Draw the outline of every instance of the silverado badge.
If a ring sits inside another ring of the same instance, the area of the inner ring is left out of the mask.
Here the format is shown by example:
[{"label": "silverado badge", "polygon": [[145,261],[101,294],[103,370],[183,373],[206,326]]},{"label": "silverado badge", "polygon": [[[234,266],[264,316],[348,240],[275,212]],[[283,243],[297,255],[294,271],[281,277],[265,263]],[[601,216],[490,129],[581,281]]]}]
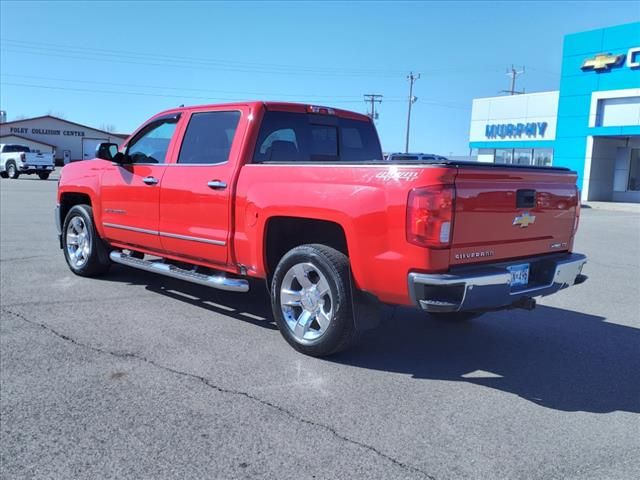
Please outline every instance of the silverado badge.
[{"label": "silverado badge", "polygon": [[581,70],[587,70],[604,71],[609,70],[609,68],[617,65],[622,62],[624,55],[599,54],[592,58],[586,59],[582,65]]},{"label": "silverado badge", "polygon": [[516,216],[513,221],[512,225],[516,225],[522,227],[520,228],[525,228],[529,226],[529,224],[531,224],[535,223],[535,221],[536,217],[531,215],[527,212],[525,212],[521,214],[523,215]]}]

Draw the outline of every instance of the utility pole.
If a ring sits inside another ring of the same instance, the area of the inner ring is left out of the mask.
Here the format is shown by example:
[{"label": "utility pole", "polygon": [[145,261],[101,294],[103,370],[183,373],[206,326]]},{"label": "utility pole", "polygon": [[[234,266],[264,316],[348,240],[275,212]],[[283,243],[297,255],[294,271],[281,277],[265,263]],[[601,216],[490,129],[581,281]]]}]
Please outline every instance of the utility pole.
[{"label": "utility pole", "polygon": [[405,153],[408,153],[409,149],[410,125],[412,105],[414,103],[417,101],[417,97],[413,96],[413,86],[414,82],[420,79],[420,74],[415,74],[412,72],[406,77],[409,81],[410,85],[408,101],[408,112],[406,134]]},{"label": "utility pole", "polygon": [[378,119],[378,114],[375,110],[375,103],[381,103],[383,95],[379,94],[364,94],[364,101],[371,104],[371,111],[367,114],[373,121]]},{"label": "utility pole", "polygon": [[502,90],[501,93],[509,93],[510,95],[523,94],[524,90],[520,91],[516,91],[515,88],[516,80],[517,76],[525,73],[525,68],[523,65],[522,70],[516,70],[513,64],[509,70],[508,68],[506,74],[511,77],[511,85],[510,90]]}]

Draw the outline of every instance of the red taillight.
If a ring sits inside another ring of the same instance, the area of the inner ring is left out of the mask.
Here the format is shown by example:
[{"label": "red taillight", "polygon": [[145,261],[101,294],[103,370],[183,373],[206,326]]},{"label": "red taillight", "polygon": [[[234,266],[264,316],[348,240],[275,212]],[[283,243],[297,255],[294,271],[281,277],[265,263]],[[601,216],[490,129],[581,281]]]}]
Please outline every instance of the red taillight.
[{"label": "red taillight", "polygon": [[20,155],[20,159],[22,162],[26,162],[26,155],[25,153],[21,153]]},{"label": "red taillight", "polygon": [[437,186],[424,187],[413,189],[409,194],[407,210],[407,218],[406,233],[408,242],[420,246],[432,248],[448,248],[451,243],[455,189],[453,185],[435,185]]}]

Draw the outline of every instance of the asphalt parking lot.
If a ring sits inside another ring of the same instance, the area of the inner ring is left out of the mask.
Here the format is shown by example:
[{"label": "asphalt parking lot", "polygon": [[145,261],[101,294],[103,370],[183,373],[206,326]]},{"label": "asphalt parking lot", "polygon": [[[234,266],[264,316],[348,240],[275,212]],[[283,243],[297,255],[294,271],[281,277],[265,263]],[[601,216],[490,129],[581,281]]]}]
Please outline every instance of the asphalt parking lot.
[{"label": "asphalt parking lot", "polygon": [[543,300],[534,312],[512,311],[487,315],[467,324],[442,324],[408,308],[386,308],[382,327],[367,334],[358,347],[328,360],[301,356],[285,343],[271,320],[267,296],[259,283],[249,295],[225,293],[117,266],[103,279],[85,279],[71,275],[57,246],[53,216],[56,182],[27,178],[1,181],[0,465],[2,478],[93,479],[113,478],[152,479],[256,478],[301,479],[416,478],[439,479],[631,479],[640,477],[640,213],[584,209],[576,249],[589,255],[588,282]]}]

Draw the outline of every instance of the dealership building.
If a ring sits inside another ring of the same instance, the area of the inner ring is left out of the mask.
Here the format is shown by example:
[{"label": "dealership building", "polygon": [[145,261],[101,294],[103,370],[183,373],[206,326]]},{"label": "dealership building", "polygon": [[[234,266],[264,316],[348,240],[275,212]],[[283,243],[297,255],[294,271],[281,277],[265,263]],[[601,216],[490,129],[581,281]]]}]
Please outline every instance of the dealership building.
[{"label": "dealership building", "polygon": [[577,172],[583,200],[632,202],[640,204],[640,22],[567,35],[564,39],[560,89],[556,91],[477,99],[473,100],[470,133],[470,147],[480,161],[532,165],[549,165],[567,167]]},{"label": "dealership building", "polygon": [[27,145],[31,150],[51,153],[55,153],[56,163],[61,164],[95,157],[96,147],[103,142],[122,143],[126,135],[111,133],[49,115],[24,119],[8,122],[0,123],[0,143]]}]

